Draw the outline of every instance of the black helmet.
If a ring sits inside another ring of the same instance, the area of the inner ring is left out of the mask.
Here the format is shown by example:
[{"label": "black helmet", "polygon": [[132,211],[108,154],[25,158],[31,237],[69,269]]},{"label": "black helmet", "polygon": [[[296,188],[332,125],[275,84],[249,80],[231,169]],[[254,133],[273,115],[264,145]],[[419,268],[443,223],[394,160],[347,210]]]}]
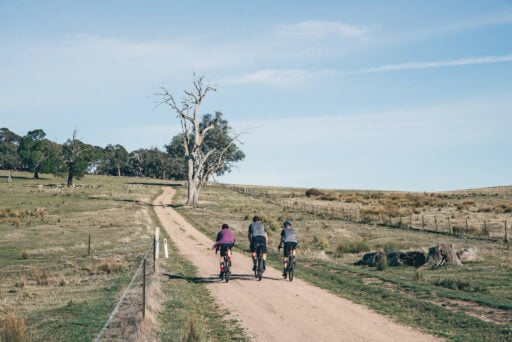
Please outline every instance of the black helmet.
[{"label": "black helmet", "polygon": [[225,223],[222,225],[222,229],[229,229],[229,227],[227,223]]},{"label": "black helmet", "polygon": [[292,223],[288,220],[286,220],[283,224],[283,225],[285,228],[292,225]]},{"label": "black helmet", "polygon": [[254,216],[253,218],[253,222],[261,221],[260,217],[258,216]]}]

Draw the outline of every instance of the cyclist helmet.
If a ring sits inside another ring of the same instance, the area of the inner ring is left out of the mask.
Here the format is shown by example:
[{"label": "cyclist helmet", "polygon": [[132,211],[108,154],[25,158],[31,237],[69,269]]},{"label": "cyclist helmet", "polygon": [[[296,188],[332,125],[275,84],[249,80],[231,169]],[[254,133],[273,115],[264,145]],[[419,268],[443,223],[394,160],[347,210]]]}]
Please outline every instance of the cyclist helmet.
[{"label": "cyclist helmet", "polygon": [[222,229],[229,229],[229,228],[228,224],[224,223],[222,226]]},{"label": "cyclist helmet", "polygon": [[288,220],[286,220],[283,224],[283,225],[285,228],[290,226],[293,224]]},{"label": "cyclist helmet", "polygon": [[254,216],[253,218],[253,222],[261,221],[260,217],[258,216]]}]

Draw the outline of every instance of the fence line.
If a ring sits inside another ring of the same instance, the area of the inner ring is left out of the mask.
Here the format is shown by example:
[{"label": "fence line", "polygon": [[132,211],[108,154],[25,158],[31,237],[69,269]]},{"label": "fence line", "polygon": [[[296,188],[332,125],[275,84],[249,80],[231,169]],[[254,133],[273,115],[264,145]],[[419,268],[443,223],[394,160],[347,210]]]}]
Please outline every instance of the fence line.
[{"label": "fence line", "polygon": [[[95,339],[94,338],[94,342],[98,342],[100,340],[118,311],[125,298],[132,286],[135,280],[138,276],[143,267],[145,271],[145,265],[147,257],[153,248],[153,240],[150,248],[145,254],[140,264],[131,279],[130,283],[124,291],[121,297],[117,303],[114,309],[111,313],[109,317]],[[144,281],[145,283],[145,274],[143,274]],[[145,309],[144,307],[143,312],[144,314]]]},{"label": "fence line", "polygon": [[360,223],[375,224],[405,229],[412,229],[421,231],[446,234],[463,237],[485,238],[491,240],[502,240],[507,243],[509,242],[507,223],[508,219],[475,221],[476,220],[469,221],[469,217],[456,219],[446,215],[431,215],[415,214],[403,215],[399,212],[396,216],[377,210],[361,210],[357,208],[352,209],[328,206],[321,206],[293,200],[290,198],[279,196],[273,196],[268,193],[255,191],[255,189],[244,187],[229,186],[230,189],[247,196],[263,198],[272,203],[290,210],[305,212],[326,218],[343,220]]}]

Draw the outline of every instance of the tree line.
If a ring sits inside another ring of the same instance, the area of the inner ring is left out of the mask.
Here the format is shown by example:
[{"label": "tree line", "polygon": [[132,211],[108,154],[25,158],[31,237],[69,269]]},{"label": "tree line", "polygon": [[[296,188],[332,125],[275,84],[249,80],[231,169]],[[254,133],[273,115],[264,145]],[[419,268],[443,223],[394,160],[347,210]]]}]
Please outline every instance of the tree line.
[{"label": "tree line", "polygon": [[[187,161],[184,144],[184,134],[179,134],[173,137],[169,144],[165,145],[163,151],[157,148],[146,149],[142,148],[129,152],[120,144],[109,144],[104,147],[88,144],[78,139],[75,130],[70,138],[61,145],[48,139],[43,129],[35,129],[22,136],[15,133],[6,128],[0,128],[0,169],[26,171],[33,173],[33,178],[38,179],[41,173],[46,173],[67,177],[67,186],[73,186],[74,179],[79,179],[87,174],[101,175],[146,177],[167,180],[187,180]],[[219,176],[230,171],[234,163],[243,159],[246,155],[235,145],[229,144],[228,135],[230,128],[227,121],[222,118],[222,113],[218,112],[213,115],[205,114],[202,118],[202,124],[207,124],[215,120],[216,124],[205,138],[204,148],[215,146],[219,148],[226,147],[228,151],[223,165],[212,172],[211,176]]]}]

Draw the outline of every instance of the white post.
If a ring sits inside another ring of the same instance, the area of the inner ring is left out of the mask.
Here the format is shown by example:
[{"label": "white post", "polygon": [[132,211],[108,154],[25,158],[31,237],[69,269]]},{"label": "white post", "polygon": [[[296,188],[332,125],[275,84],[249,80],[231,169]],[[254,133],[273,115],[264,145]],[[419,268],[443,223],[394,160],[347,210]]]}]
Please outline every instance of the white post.
[{"label": "white post", "polygon": [[159,233],[160,229],[158,226],[155,231],[155,259],[158,259],[159,253]]},{"label": "white post", "polygon": [[167,241],[165,238],[163,241],[164,247],[164,251],[165,257],[167,260],[168,256],[168,248]]}]

